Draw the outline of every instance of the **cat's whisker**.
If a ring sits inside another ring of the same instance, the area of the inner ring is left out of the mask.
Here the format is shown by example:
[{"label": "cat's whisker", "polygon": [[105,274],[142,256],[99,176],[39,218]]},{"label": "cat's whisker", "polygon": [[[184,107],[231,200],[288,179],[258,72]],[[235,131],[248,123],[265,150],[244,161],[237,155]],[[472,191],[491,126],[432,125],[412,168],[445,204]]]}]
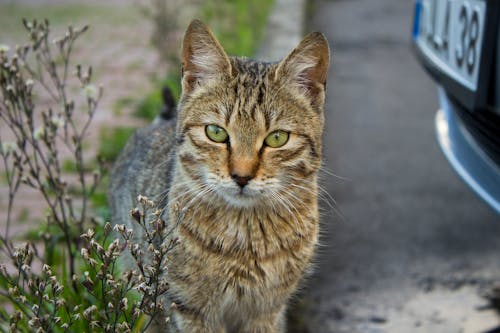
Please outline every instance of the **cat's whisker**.
[{"label": "cat's whisker", "polygon": [[[332,211],[343,219],[345,218],[345,216],[340,209],[340,208],[337,202],[331,195],[331,194],[320,185],[316,184],[319,198],[328,205],[328,206]],[[315,193],[315,191],[307,187],[299,185],[295,183],[289,183],[289,185],[303,190],[308,191],[311,193]],[[305,183],[314,184],[312,181],[301,180],[301,182]]]},{"label": "cat's whisker", "polygon": [[181,199],[187,196],[192,193],[194,193],[201,188],[197,187],[193,187],[195,188],[190,188],[186,191],[182,192],[174,197],[169,198],[169,200],[171,203],[175,202],[179,202],[180,200]]},{"label": "cat's whisker", "polygon": [[292,207],[296,212],[298,217],[299,216],[301,215],[298,210],[297,208],[307,209],[308,207],[309,206],[305,204],[301,198],[295,195],[291,189],[283,189],[282,191],[287,195],[291,197],[289,201]]},{"label": "cat's whisker", "polygon": [[206,185],[202,185],[194,187],[188,189],[187,191],[183,192],[175,197],[169,199],[170,202],[178,202],[182,201],[182,199],[196,193],[195,197],[200,193],[203,191],[205,191],[208,186]]},{"label": "cat's whisker", "polygon": [[[188,190],[173,198],[169,198],[169,202],[171,203],[178,202],[184,197],[188,195],[197,191],[201,190],[204,186],[203,184],[198,184],[196,185],[198,186],[189,188]],[[165,204],[161,210],[160,211],[160,216],[163,215],[163,214],[168,207],[169,206]],[[192,182],[186,181],[188,182],[182,182],[188,185],[192,185]],[[169,193],[167,191],[166,195],[167,197]]]},{"label": "cat's whisker", "polygon": [[[304,184],[309,184],[317,187],[318,190],[328,197],[331,201],[336,203],[335,199],[330,195],[330,193],[319,184],[315,181],[309,180],[306,180],[304,179],[299,181]],[[292,182],[293,184],[298,185],[298,184]]]},{"label": "cat's whisker", "polygon": [[270,203],[271,205],[271,207],[274,213],[277,214],[278,212],[277,207],[275,205],[275,201],[273,197],[272,192],[268,192],[264,195],[265,199],[268,199],[267,203]]},{"label": "cat's whisker", "polygon": [[[285,208],[291,215],[292,213],[286,204],[282,201],[280,196],[279,196],[278,192],[274,191],[275,190],[270,190],[269,192],[271,196],[270,197],[271,200],[277,203],[277,207],[283,206],[281,207]],[[279,210],[277,209],[276,209],[275,213],[279,214]]]},{"label": "cat's whisker", "polygon": [[188,203],[186,203],[182,209],[184,212],[188,211],[191,207],[192,204],[196,203],[196,200],[213,191],[210,187],[206,186],[203,190],[198,193],[193,197],[192,197]]},{"label": "cat's whisker", "polygon": [[[287,210],[289,212],[290,216],[291,217],[300,216],[300,213],[292,202],[278,191],[275,191],[276,197]],[[284,189],[281,190],[286,193]],[[291,211],[293,210],[294,212]]]},{"label": "cat's whisker", "polygon": [[[316,194],[327,203],[330,208],[333,208],[333,204],[334,200],[329,194],[329,193],[325,191],[324,193],[322,192],[318,186],[316,190],[310,188],[293,183],[291,183],[287,185],[289,185],[304,191],[310,194]],[[318,190],[320,190],[319,193],[318,193],[317,189]]]},{"label": "cat's whisker", "polygon": [[333,170],[332,170],[328,168],[324,165],[322,165],[319,170],[320,174],[323,173],[324,173],[335,178],[345,181],[351,181],[351,179],[346,177],[341,176],[334,173]]},{"label": "cat's whisker", "polygon": [[[161,192],[152,198],[152,199],[157,205],[161,205],[162,202],[167,199],[168,196],[170,192],[170,188],[166,190]],[[178,182],[175,184],[178,186],[188,186],[189,188],[193,188],[193,184],[198,185],[196,186],[204,185],[202,184],[195,183],[191,180],[186,180],[188,181]]]}]

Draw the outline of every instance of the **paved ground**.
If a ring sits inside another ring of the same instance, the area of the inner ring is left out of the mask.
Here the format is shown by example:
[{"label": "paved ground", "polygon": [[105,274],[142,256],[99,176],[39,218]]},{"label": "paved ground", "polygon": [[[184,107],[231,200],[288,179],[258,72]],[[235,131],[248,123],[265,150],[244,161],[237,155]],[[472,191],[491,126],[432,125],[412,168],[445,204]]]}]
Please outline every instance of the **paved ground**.
[{"label": "paved ground", "polygon": [[441,153],[434,137],[433,119],[437,105],[436,87],[411,54],[410,29],[412,21],[412,2],[396,0],[365,1],[313,1],[309,30],[321,30],[327,35],[333,50],[332,65],[329,83],[325,142],[326,168],[347,181],[324,173],[324,187],[336,201],[336,213],[325,205],[323,243],[316,273],[312,278],[294,316],[303,332],[319,333],[328,332],[389,332],[393,333],[418,332],[449,333],[484,332],[500,324],[495,312],[484,308],[487,302],[479,296],[500,279],[500,218],[472,193],[453,172]]}]

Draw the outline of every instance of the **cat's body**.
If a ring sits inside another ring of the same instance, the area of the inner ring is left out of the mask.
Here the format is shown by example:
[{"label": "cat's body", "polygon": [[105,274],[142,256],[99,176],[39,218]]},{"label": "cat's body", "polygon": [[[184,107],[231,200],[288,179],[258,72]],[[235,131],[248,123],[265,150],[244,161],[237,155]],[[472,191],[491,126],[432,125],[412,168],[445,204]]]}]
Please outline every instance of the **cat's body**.
[{"label": "cat's body", "polygon": [[186,31],[183,53],[183,93],[179,106],[177,119],[159,121],[138,132],[124,150],[115,167],[110,190],[114,223],[127,223],[129,211],[140,193],[158,201],[161,208],[165,207],[164,217],[171,226],[173,220],[179,223],[171,237],[180,239],[169,255],[167,272],[170,285],[169,300],[176,303],[171,330],[183,332],[283,332],[286,304],[309,266],[318,238],[317,173],[321,163],[321,140],[323,121],[324,88],[328,63],[328,45],[320,33],[311,34],[281,63],[269,64],[228,57],[205,26],[195,20]]}]

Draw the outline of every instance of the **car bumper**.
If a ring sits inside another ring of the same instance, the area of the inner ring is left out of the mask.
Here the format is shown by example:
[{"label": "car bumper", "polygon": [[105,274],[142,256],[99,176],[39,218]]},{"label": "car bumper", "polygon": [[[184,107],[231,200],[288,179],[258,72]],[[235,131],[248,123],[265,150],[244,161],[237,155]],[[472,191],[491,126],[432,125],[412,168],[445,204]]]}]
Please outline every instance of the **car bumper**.
[{"label": "car bumper", "polygon": [[437,112],[435,119],[436,132],[438,141],[444,154],[454,169],[469,186],[483,199],[500,214],[500,169],[498,165],[485,154],[477,143],[467,130],[455,113],[453,105],[448,98],[443,88],[439,85],[438,90],[440,108]]}]

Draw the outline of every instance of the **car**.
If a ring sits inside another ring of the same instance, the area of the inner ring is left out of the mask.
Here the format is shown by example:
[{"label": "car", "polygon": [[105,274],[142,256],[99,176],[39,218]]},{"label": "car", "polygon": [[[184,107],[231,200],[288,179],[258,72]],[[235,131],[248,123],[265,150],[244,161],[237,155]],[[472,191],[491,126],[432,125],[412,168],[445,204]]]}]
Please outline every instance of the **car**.
[{"label": "car", "polygon": [[416,0],[415,5],[412,38],[413,49],[419,61],[436,82],[439,102],[439,108],[435,116],[435,127],[438,142],[445,156],[454,169],[468,185],[500,215],[500,26],[499,22],[500,8],[500,0]]}]

